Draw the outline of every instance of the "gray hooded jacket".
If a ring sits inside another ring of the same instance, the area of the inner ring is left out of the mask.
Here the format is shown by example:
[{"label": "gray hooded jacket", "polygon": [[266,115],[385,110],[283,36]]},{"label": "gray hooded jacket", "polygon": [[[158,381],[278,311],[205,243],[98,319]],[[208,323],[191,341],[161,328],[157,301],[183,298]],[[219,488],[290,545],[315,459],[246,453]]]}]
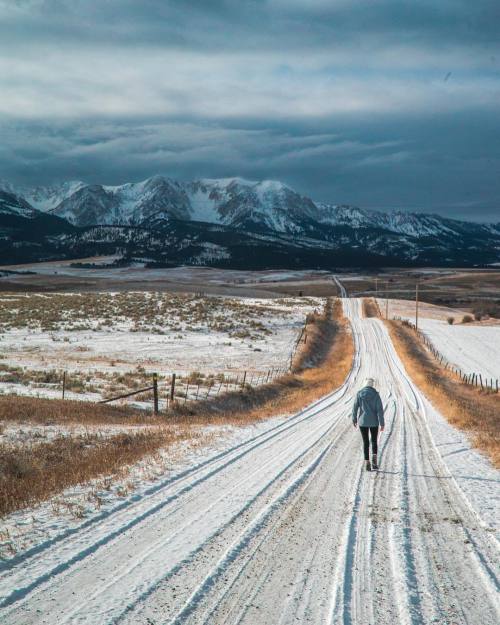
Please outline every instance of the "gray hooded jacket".
[{"label": "gray hooded jacket", "polygon": [[354,404],[352,414],[353,425],[359,422],[359,426],[364,427],[384,426],[384,411],[381,399],[379,394],[373,387],[365,386],[357,394]]}]

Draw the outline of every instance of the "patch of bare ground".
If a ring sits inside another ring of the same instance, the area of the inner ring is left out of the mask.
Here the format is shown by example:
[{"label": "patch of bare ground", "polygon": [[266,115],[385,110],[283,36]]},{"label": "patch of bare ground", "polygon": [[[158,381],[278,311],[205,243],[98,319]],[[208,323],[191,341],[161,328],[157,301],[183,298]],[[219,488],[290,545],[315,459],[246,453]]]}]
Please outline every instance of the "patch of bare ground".
[{"label": "patch of bare ground", "polygon": [[146,456],[174,448],[175,444],[202,436],[201,426],[212,424],[246,425],[267,417],[293,413],[341,385],[351,368],[354,350],[349,321],[343,316],[341,300],[328,300],[323,311],[308,318],[308,339],[297,351],[292,372],[268,384],[257,387],[249,387],[190,405],[174,404],[166,414],[156,417],[131,409],[86,403],[11,396],[0,397],[0,421],[30,422],[47,425],[58,424],[117,424],[146,423],[144,429],[134,433],[123,433],[105,437],[91,433],[75,437],[61,436],[49,442],[38,443],[21,448],[6,444],[0,446],[0,515],[38,503],[72,486],[104,476],[119,476],[125,474],[129,466]]},{"label": "patch of bare ground", "polygon": [[500,398],[499,394],[482,391],[463,383],[436,361],[422,343],[413,329],[401,321],[385,321],[389,330],[391,338],[399,355],[412,379],[452,425],[470,434],[473,444],[479,449],[487,453],[496,467],[500,467]]},{"label": "patch of bare ground", "polygon": [[380,312],[377,301],[373,298],[363,298],[362,303],[362,308],[364,318],[381,317]]}]

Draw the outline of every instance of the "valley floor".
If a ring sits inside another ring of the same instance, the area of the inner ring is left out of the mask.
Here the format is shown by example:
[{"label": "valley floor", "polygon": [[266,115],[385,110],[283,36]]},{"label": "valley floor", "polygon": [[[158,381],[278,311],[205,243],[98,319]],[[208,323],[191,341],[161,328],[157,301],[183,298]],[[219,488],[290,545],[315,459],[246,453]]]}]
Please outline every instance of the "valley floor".
[{"label": "valley floor", "polygon": [[[259,625],[301,623],[341,625],[384,624],[496,625],[500,621],[499,588],[499,545],[494,533],[500,516],[500,473],[443,420],[409,379],[380,319],[362,319],[360,300],[344,299],[344,308],[351,321],[356,345],[355,364],[344,386],[289,419],[271,422],[229,447],[213,453],[110,511],[0,566],[0,618],[4,624],[79,623]],[[375,377],[386,407],[386,428],[380,439],[380,471],[368,473],[362,469],[360,436],[349,419],[354,396],[367,375]]]}]

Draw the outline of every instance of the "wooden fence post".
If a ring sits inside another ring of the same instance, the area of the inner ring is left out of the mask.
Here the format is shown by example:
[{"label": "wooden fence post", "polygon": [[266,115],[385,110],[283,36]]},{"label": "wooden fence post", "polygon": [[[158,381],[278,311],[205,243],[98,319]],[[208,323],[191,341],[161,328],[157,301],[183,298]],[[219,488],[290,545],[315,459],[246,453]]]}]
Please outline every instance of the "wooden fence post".
[{"label": "wooden fence post", "polygon": [[188,377],[186,389],[185,396],[184,404],[185,404],[188,398],[189,386],[189,379]]},{"label": "wooden fence post", "polygon": [[243,379],[242,381],[241,388],[244,388],[245,386],[246,379],[247,373],[247,371],[245,371],[243,375]]},{"label": "wooden fence post", "polygon": [[198,399],[199,392],[200,386],[200,382],[198,382],[197,390],[196,392],[195,401],[199,400]]},{"label": "wooden fence post", "polygon": [[158,393],[158,378],[157,373],[153,373],[153,409],[154,415],[158,415],[159,410]]},{"label": "wooden fence post", "polygon": [[66,379],[66,371],[63,372],[62,389],[62,398],[64,401],[65,397]]},{"label": "wooden fence post", "polygon": [[174,398],[175,390],[176,373],[172,373],[171,385],[170,394],[170,399],[173,403]]},{"label": "wooden fence post", "polygon": [[213,384],[214,383],[210,382],[206,397],[207,399],[209,396],[210,392],[213,385]]}]

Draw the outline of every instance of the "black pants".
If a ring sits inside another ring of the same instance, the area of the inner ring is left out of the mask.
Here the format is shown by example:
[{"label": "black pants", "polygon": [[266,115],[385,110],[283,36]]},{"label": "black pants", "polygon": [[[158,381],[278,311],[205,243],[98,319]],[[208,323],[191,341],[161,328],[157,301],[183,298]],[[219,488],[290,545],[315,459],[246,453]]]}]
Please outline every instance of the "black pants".
[{"label": "black pants", "polygon": [[369,434],[371,439],[372,454],[377,454],[378,426],[372,427],[364,427],[360,426],[359,428],[363,439],[364,457],[365,460],[369,460]]}]

